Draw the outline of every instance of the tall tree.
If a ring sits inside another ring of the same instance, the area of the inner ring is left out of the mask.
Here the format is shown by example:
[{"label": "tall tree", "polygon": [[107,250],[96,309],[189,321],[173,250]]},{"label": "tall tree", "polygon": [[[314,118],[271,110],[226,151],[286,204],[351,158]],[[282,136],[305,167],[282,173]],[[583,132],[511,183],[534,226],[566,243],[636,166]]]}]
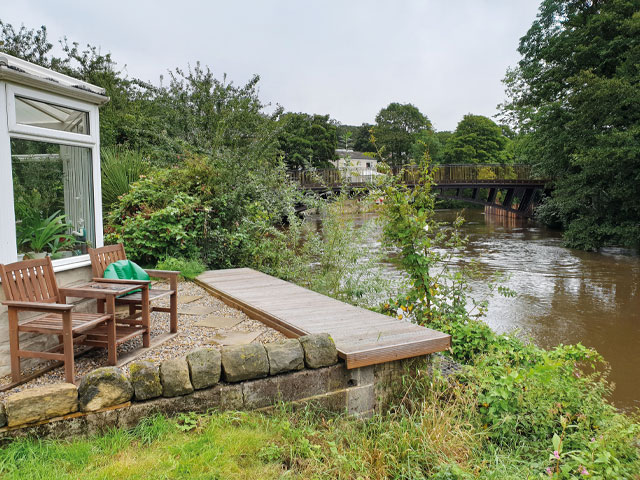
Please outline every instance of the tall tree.
[{"label": "tall tree", "polygon": [[505,149],[510,140],[503,133],[503,129],[490,119],[480,115],[466,114],[458,124],[456,130],[449,139],[443,152],[444,160],[448,163],[504,163],[508,160]]},{"label": "tall tree", "polygon": [[375,146],[371,142],[371,132],[372,124],[364,123],[359,127],[354,130],[353,145],[353,150],[361,152],[376,152]]},{"label": "tall tree", "polygon": [[423,157],[425,153],[428,153],[431,159],[432,163],[437,164],[444,163],[444,154],[446,145],[452,133],[447,131],[435,132],[431,130],[424,130],[416,135],[415,140],[411,148],[410,154],[413,159],[417,161]]},{"label": "tall tree", "polygon": [[328,115],[312,115],[301,113],[286,113],[282,118],[283,126],[279,136],[280,148],[284,156],[285,161],[288,167],[293,169],[309,167],[327,168],[331,166],[330,161],[336,158],[335,151],[337,147],[337,127]]},{"label": "tall tree", "polygon": [[520,41],[519,50],[522,57],[517,67],[508,71],[505,80],[509,101],[503,107],[504,118],[521,131],[518,152],[543,175],[552,179],[553,195],[547,198],[539,211],[540,217],[547,222],[556,222],[565,228],[565,240],[570,246],[592,249],[609,244],[640,246],[640,0],[543,0],[534,24]]},{"label": "tall tree", "polygon": [[417,134],[425,130],[431,130],[431,123],[427,117],[420,112],[418,108],[411,104],[392,103],[380,110],[376,117],[376,124],[374,128],[374,133],[378,147],[383,149],[383,155],[388,158],[393,165],[399,165],[405,163],[410,157],[411,148],[415,141]]}]

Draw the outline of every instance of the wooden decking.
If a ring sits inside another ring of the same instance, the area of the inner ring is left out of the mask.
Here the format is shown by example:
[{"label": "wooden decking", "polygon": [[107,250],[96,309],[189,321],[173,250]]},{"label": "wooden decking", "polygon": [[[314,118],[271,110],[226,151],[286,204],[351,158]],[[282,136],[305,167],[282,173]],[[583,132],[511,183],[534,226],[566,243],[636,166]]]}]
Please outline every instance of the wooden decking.
[{"label": "wooden decking", "polygon": [[211,271],[201,274],[196,281],[210,293],[228,304],[245,312],[249,317],[258,320],[290,337],[296,337],[311,333],[329,333],[335,341],[340,357],[345,360],[347,368],[355,368],[394,360],[419,356],[445,350],[450,346],[450,336],[443,333],[350,305],[251,269],[243,268]]}]

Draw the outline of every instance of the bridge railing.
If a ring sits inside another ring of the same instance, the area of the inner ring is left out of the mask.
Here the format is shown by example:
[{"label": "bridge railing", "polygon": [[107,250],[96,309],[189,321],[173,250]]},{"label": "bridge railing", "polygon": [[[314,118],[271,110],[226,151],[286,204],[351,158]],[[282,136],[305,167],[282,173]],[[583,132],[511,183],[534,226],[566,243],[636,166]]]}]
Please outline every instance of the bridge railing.
[{"label": "bridge railing", "polygon": [[[494,164],[446,164],[433,166],[434,181],[438,184],[490,183],[497,182],[515,183],[541,180],[533,175],[531,166],[519,164],[512,165]],[[371,183],[377,178],[384,175],[373,168],[348,167],[343,169],[325,169],[289,171],[290,178],[306,188],[336,188],[342,185],[365,185]],[[406,166],[402,168],[394,167],[393,174],[402,174],[402,181],[407,184],[415,184],[419,178],[419,171],[417,166]]]}]

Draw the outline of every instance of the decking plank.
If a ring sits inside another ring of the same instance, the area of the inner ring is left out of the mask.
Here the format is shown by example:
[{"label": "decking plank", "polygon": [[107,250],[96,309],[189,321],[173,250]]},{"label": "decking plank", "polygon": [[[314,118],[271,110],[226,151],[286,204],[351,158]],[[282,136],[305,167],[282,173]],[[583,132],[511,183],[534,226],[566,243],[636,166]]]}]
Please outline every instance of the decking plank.
[{"label": "decking plank", "polygon": [[447,349],[450,345],[450,336],[443,333],[350,305],[260,272],[246,268],[203,272],[196,280],[206,290],[226,303],[243,311],[250,317],[258,320],[290,337],[295,337],[309,333],[329,333],[334,339],[340,357],[346,360],[347,368],[355,368],[400,359],[424,355]]}]

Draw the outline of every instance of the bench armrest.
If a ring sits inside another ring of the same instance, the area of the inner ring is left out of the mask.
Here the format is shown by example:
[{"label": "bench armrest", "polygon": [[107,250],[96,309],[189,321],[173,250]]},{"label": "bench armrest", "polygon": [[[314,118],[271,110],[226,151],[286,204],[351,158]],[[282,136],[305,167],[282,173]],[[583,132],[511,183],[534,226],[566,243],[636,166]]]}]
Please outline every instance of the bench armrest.
[{"label": "bench armrest", "polygon": [[74,308],[74,305],[64,304],[50,303],[36,302],[14,301],[5,301],[1,303],[9,308],[12,308],[22,310],[40,312],[46,312],[50,313],[70,311]]},{"label": "bench armrest", "polygon": [[145,269],[146,273],[153,277],[160,278],[170,278],[174,277],[177,278],[177,276],[181,273],[178,271],[159,270],[151,269]]},{"label": "bench armrest", "polygon": [[152,282],[149,280],[140,280],[118,279],[97,278],[93,278],[92,281],[102,283],[125,284],[144,286],[144,285],[148,285]]}]

